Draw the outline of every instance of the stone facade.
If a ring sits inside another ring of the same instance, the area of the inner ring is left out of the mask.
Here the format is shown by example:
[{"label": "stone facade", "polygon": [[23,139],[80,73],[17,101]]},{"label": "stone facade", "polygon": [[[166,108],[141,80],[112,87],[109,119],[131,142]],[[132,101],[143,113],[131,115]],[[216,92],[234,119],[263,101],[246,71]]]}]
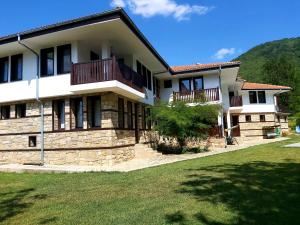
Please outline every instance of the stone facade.
[{"label": "stone facade", "polygon": [[[268,127],[272,127],[277,126],[283,130],[288,130],[288,121],[284,119],[280,119],[280,122],[277,121],[277,115],[274,113],[250,113],[248,114],[238,114],[239,118],[240,134],[241,136],[240,141],[256,138],[261,139],[266,138],[266,133],[268,129]],[[251,121],[246,121],[246,116],[250,116],[251,117]],[[261,116],[264,116],[264,120],[261,121]]]},{"label": "stone facade", "polygon": [[[101,97],[101,126],[96,128],[90,127],[88,120],[87,99],[88,95],[69,97],[62,97],[58,100],[63,100],[65,104],[65,122],[64,129],[58,131],[57,122],[53,108],[53,101],[58,99],[44,99],[44,134],[45,164],[60,164],[85,165],[111,165],[134,158],[134,146],[136,142],[135,120],[137,117],[138,131],[139,137],[142,141],[142,135],[146,128],[143,121],[142,105],[141,104],[110,92],[106,92],[92,95]],[[11,112],[10,119],[0,120],[0,163],[26,163],[39,162],[40,158],[40,128],[41,120],[39,114],[40,112],[38,103],[34,102],[26,102],[26,118],[15,118],[15,103],[10,104],[11,108]],[[83,101],[83,126],[80,130],[75,128],[75,115],[74,110],[71,105],[72,99],[79,96]],[[118,98],[124,99],[124,126],[120,128],[118,121]],[[36,147],[29,147],[29,137],[36,137]],[[127,102],[132,102],[132,113],[128,115]],[[128,119],[132,119],[131,128],[128,124]],[[135,117],[135,105],[139,114]]]}]

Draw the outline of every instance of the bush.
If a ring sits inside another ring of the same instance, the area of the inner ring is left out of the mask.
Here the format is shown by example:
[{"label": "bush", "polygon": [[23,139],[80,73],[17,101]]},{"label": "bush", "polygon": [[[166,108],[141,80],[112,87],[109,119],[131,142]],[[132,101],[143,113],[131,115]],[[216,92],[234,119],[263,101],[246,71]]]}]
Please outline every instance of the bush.
[{"label": "bush", "polygon": [[186,147],[175,146],[171,145],[167,145],[163,143],[157,145],[157,151],[162,153],[165,154],[178,154],[193,153],[197,153],[206,152],[209,150],[204,148],[203,149],[198,147],[194,147],[190,148],[185,146]]},{"label": "bush", "polygon": [[296,121],[296,126],[300,126],[300,118],[297,118]]},{"label": "bush", "polygon": [[289,133],[288,131],[282,131],[282,137],[286,137],[290,134]]}]

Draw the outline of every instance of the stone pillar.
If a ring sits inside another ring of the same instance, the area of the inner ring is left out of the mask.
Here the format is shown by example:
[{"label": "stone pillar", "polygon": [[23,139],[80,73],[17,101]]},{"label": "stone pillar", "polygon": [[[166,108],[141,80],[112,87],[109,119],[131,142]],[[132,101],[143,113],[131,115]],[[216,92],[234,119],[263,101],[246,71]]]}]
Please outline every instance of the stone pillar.
[{"label": "stone pillar", "polygon": [[11,105],[10,108],[10,118],[15,118],[16,116],[16,112],[15,109],[16,111],[15,107],[16,109],[15,105]]},{"label": "stone pillar", "polygon": [[71,112],[70,103],[70,99],[68,98],[69,99],[65,99],[65,130],[70,130],[71,128],[70,120]]},{"label": "stone pillar", "polygon": [[88,121],[87,108],[87,97],[85,96],[82,98],[83,102],[83,129],[87,129],[88,127],[88,123],[87,119]]},{"label": "stone pillar", "polygon": [[228,136],[231,136],[231,115],[229,110],[228,109],[227,116],[227,122]]},{"label": "stone pillar", "polygon": [[111,57],[111,50],[110,45],[108,41],[104,41],[102,44],[101,53],[102,59],[112,58]]}]

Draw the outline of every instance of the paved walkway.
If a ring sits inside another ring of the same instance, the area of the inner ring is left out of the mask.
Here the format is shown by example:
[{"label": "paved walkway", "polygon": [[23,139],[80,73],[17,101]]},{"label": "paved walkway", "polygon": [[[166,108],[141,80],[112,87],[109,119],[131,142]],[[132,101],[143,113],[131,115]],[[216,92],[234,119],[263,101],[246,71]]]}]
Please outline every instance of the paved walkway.
[{"label": "paved walkway", "polygon": [[291,147],[296,148],[300,148],[300,143],[293,143],[295,144],[290,144],[283,147]]},{"label": "paved walkway", "polygon": [[46,165],[42,166],[22,165],[18,164],[0,165],[0,172],[15,172],[20,173],[24,172],[47,173],[69,173],[92,172],[99,172],[103,171],[110,172],[114,171],[123,172],[127,172],[161,165],[166,164],[203,157],[220,154],[224,153],[238,150],[258,145],[287,140],[289,138],[285,138],[281,137],[283,138],[259,140],[261,141],[254,140],[253,142],[248,142],[241,145],[235,146],[229,146],[226,148],[218,149],[211,151],[202,153],[194,154],[170,155],[163,155],[155,157],[142,159],[136,159],[109,167],[85,166],[64,166]]}]

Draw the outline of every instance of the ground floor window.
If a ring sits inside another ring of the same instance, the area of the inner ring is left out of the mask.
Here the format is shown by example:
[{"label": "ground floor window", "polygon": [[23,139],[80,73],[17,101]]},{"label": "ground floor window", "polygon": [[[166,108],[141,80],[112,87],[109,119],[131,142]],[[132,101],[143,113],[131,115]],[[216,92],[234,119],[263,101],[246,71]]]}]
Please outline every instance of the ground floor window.
[{"label": "ground floor window", "polygon": [[65,129],[65,101],[63,100],[56,100],[54,101],[53,102],[53,130],[58,130]]},{"label": "ground floor window", "polygon": [[246,115],[245,118],[246,123],[247,122],[251,122],[251,115]]},{"label": "ground floor window", "polygon": [[133,106],[132,102],[128,101],[127,104],[127,124],[129,129],[132,129],[133,127],[133,112],[132,114],[133,110],[132,108]]},{"label": "ground floor window", "polygon": [[74,119],[74,123],[72,123],[72,128],[76,128],[79,129],[83,128],[83,99],[81,98],[74,98],[76,99],[71,99],[72,117]]},{"label": "ground floor window", "polygon": [[91,96],[87,98],[88,110],[88,124],[90,128],[97,127],[101,127],[101,116],[102,118],[101,109],[101,96]]},{"label": "ground floor window", "polygon": [[265,122],[265,115],[260,115],[260,122]]},{"label": "ground floor window", "polygon": [[15,107],[15,117],[18,118],[22,118],[26,117],[26,104],[17,104]]},{"label": "ground floor window", "polygon": [[1,106],[1,119],[5,120],[3,119],[9,119],[10,117],[10,106],[8,105],[4,106]]},{"label": "ground floor window", "polygon": [[120,98],[118,100],[118,124],[119,128],[124,128],[125,123],[124,122],[124,99]]}]

